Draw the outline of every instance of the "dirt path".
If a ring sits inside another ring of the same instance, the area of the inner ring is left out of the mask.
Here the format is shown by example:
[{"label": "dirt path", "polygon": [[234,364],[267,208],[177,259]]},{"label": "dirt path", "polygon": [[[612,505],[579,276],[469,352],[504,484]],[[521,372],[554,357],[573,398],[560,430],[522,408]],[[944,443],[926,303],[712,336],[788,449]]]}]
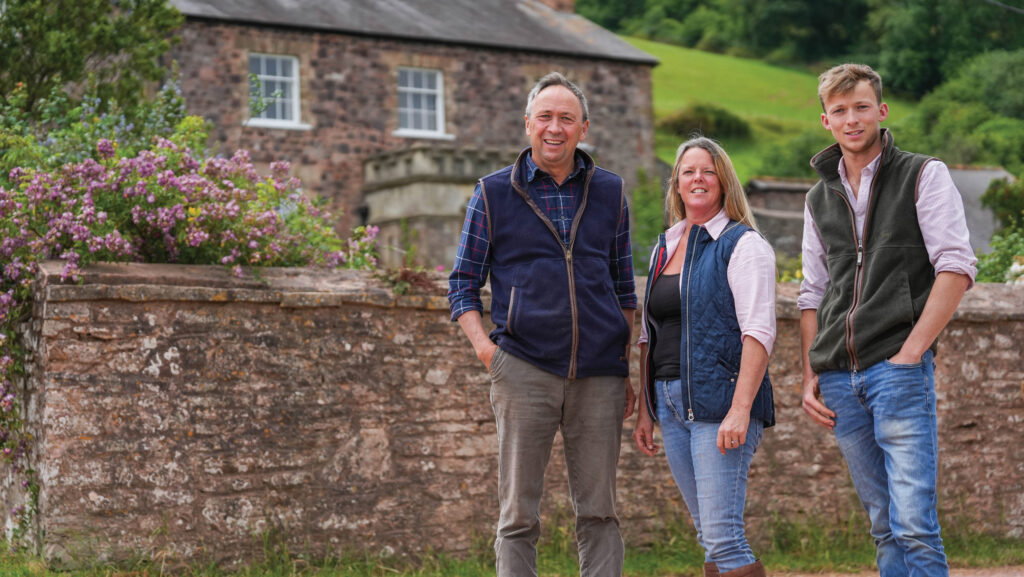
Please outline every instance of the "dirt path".
[{"label": "dirt path", "polygon": [[[952,569],[950,573],[950,577],[1024,577],[1024,566],[1015,566],[1011,567],[1007,567],[976,569]],[[774,577],[877,577],[878,572],[848,573],[789,573],[769,572]]]}]

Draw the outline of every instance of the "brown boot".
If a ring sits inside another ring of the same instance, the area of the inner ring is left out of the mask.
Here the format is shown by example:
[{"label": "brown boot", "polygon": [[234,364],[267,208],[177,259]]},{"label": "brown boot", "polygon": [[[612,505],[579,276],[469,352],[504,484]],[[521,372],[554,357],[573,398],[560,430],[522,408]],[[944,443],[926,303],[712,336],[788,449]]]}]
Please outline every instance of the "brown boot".
[{"label": "brown boot", "polygon": [[704,565],[704,577],[721,577],[716,563],[712,562],[706,562]]},{"label": "brown boot", "polygon": [[766,577],[765,569],[759,560],[758,560],[753,563],[727,572],[721,575],[721,577]]}]

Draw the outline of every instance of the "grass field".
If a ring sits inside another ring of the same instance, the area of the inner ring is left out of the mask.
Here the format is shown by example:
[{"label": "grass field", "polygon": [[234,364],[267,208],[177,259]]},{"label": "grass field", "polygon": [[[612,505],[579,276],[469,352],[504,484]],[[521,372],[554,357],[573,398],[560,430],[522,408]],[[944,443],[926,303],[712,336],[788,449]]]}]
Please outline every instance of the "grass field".
[{"label": "grass field", "polygon": [[[652,71],[653,105],[656,120],[696,102],[706,102],[725,108],[748,121],[753,129],[751,138],[745,140],[725,139],[722,143],[733,160],[740,178],[744,183],[759,171],[762,151],[771,147],[783,145],[786,139],[805,131],[824,130],[820,124],[820,106],[817,99],[817,77],[815,73],[774,66],[760,61],[711,53],[633,38],[624,38],[632,45],[658,58],[661,62]],[[656,136],[656,153],[661,160],[672,164],[679,138],[658,132]],[[886,97],[891,113],[884,126],[895,126],[915,108],[916,104]]]},{"label": "grass field", "polygon": [[[0,576],[10,577],[228,577],[494,577],[494,553],[488,540],[481,538],[471,552],[457,559],[444,555],[425,555],[418,560],[363,554],[350,554],[338,559],[314,559],[291,552],[285,547],[263,538],[263,558],[252,559],[252,564],[230,572],[207,565],[181,565],[162,555],[114,565],[98,564],[92,568],[65,572],[50,569],[38,557],[9,553],[0,541]],[[845,524],[827,526],[780,520],[758,539],[757,552],[770,571],[851,572],[871,569],[874,564],[874,551],[862,513],[853,511]],[[646,546],[627,548],[624,575],[628,577],[699,577],[703,563],[703,553],[687,520],[678,518],[665,527],[656,539]],[[968,529],[969,523],[958,523],[948,517],[944,521],[944,542],[951,565],[955,567],[994,567],[1024,564],[1024,541],[987,536]],[[579,574],[571,520],[561,519],[545,526],[537,566],[542,577],[573,577]]]}]

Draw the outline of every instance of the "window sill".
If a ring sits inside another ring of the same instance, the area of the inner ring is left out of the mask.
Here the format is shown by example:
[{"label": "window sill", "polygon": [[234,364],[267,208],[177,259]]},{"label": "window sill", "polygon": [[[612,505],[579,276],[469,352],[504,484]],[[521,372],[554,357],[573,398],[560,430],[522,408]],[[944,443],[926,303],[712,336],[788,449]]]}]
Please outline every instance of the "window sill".
[{"label": "window sill", "polygon": [[288,121],[255,118],[251,118],[243,123],[243,127],[266,128],[289,130],[296,130],[307,131],[312,129],[311,125],[305,123]]},{"label": "window sill", "polygon": [[392,136],[407,138],[418,138],[440,140],[446,140],[450,141],[455,139],[455,135],[438,132],[404,129],[398,129],[392,132]]}]

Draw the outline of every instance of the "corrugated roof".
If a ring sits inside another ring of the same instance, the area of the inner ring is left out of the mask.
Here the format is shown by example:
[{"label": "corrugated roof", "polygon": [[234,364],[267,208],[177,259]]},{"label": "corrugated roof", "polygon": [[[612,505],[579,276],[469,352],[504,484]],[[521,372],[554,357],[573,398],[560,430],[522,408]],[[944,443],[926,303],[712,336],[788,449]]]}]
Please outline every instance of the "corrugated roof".
[{"label": "corrugated roof", "polygon": [[319,30],[511,49],[536,51],[633,62],[654,65],[657,59],[625,42],[609,31],[578,15],[555,11],[536,0],[170,0],[185,16],[267,25],[306,28]]}]

